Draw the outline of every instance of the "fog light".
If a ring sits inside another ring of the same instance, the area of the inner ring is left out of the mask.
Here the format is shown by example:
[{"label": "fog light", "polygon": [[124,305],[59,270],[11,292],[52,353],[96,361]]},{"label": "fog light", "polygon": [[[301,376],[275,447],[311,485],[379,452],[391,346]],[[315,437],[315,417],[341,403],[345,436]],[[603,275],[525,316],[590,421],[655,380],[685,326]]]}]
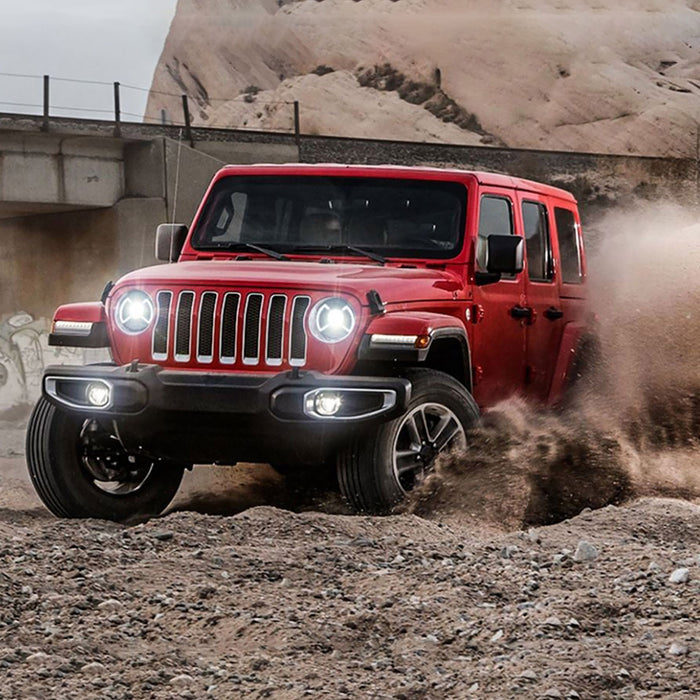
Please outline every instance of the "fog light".
[{"label": "fog light", "polygon": [[100,382],[90,382],[86,388],[86,398],[88,403],[92,406],[98,408],[104,408],[111,402],[111,390],[109,386]]},{"label": "fog light", "polygon": [[320,392],[316,395],[314,405],[315,410],[318,415],[323,416],[331,417],[337,414],[341,407],[342,403],[342,399],[341,395],[335,392],[329,392]]}]

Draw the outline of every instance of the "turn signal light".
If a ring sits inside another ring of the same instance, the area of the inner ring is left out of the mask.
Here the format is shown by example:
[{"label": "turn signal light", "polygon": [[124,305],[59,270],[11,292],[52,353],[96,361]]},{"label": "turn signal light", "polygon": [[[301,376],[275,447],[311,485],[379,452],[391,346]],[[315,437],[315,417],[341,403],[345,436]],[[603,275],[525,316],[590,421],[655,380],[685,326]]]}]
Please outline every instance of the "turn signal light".
[{"label": "turn signal light", "polygon": [[419,335],[416,339],[415,343],[415,347],[421,349],[428,347],[430,343],[430,335]]}]

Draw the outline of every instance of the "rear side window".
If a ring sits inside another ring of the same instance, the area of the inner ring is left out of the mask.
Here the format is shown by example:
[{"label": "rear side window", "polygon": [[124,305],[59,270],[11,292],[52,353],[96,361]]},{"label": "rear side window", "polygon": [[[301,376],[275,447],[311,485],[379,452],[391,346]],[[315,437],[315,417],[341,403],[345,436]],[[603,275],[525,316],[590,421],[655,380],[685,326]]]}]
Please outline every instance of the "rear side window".
[{"label": "rear side window", "polygon": [[561,262],[562,282],[568,284],[580,284],[582,280],[582,273],[581,254],[579,246],[578,227],[572,211],[560,208],[554,209]]},{"label": "rear side window", "polygon": [[525,201],[522,205],[523,224],[526,241],[526,248],[528,267],[528,275],[530,280],[543,282],[552,281],[553,272],[551,248],[547,212],[545,205],[535,202]]},{"label": "rear side window", "polygon": [[486,241],[487,236],[493,234],[513,234],[513,219],[511,201],[505,197],[489,196],[483,196],[480,205],[479,221],[477,245],[477,267],[482,271],[486,271],[487,246]]}]

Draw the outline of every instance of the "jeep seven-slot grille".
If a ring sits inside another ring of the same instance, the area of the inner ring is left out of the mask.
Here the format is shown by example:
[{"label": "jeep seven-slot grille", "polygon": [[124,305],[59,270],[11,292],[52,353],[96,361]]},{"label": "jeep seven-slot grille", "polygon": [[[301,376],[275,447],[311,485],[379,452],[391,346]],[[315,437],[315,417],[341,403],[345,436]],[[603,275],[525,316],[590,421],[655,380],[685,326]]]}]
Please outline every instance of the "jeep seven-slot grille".
[{"label": "jeep seven-slot grille", "polygon": [[175,294],[167,289],[156,292],[156,305],[157,315],[152,338],[152,359],[164,361],[171,357],[177,362],[185,363],[194,359],[201,364],[221,363],[228,366],[233,364],[279,366],[286,362],[292,366],[304,366],[306,362],[307,338],[304,322],[311,301],[310,297],[301,295],[290,297],[284,294],[274,294],[206,291],[202,292],[187,290]]}]

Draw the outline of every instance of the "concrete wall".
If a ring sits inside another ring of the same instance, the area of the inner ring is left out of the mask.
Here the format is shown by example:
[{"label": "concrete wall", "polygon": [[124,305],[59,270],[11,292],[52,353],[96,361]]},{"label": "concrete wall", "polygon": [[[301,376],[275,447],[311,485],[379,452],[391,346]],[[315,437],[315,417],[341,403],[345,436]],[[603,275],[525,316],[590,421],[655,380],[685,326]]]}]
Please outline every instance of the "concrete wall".
[{"label": "concrete wall", "polygon": [[75,137],[67,137],[55,134],[35,134],[18,132],[0,133],[0,215],[11,216],[16,213],[35,212],[48,209],[78,209],[90,207],[110,207],[124,195],[123,143],[114,139]]},{"label": "concrete wall", "polygon": [[20,312],[0,318],[0,418],[24,418],[40,394],[41,378],[45,367],[55,364],[84,364],[88,362],[104,361],[108,358],[106,350],[48,347],[48,328],[44,319],[36,319],[24,312]]},{"label": "concrete wall", "polygon": [[[23,311],[37,318],[51,316],[56,305],[70,301],[92,300],[98,297],[106,281],[145,265],[154,264],[154,240],[156,225],[171,220],[174,212],[179,221],[190,223],[203,193],[212,176],[222,166],[222,161],[162,137],[153,141],[126,143],[118,150],[123,160],[117,163],[120,185],[120,198],[106,206],[69,211],[56,211],[0,219],[0,316]],[[57,156],[55,139],[38,137],[24,142],[34,150],[25,155],[31,162],[30,170],[36,166],[34,159],[46,161],[48,174],[43,183],[33,170],[31,179],[20,163],[15,163],[20,173],[4,180],[4,195],[23,193],[24,198],[48,205],[55,194],[54,173],[47,163]],[[85,168],[65,161],[63,173],[70,178],[65,184],[68,192],[85,178]],[[14,163],[15,151],[2,155],[5,163]],[[44,156],[37,153],[41,142],[47,152]],[[79,152],[80,148],[74,146],[72,152]],[[97,157],[98,166],[104,161]]]},{"label": "concrete wall", "polygon": [[98,298],[106,282],[136,268],[154,263],[154,242],[155,226],[165,220],[165,202],[159,198],[123,199],[111,208],[0,220],[0,243],[3,253],[0,257],[0,315],[22,310],[36,317],[50,317],[58,303],[93,300]]},{"label": "concrete wall", "polygon": [[288,141],[280,143],[254,142],[242,142],[238,143],[209,141],[196,142],[195,147],[198,151],[206,153],[227,164],[232,163],[242,164],[265,163],[276,163],[299,162],[299,151],[296,144]]}]

